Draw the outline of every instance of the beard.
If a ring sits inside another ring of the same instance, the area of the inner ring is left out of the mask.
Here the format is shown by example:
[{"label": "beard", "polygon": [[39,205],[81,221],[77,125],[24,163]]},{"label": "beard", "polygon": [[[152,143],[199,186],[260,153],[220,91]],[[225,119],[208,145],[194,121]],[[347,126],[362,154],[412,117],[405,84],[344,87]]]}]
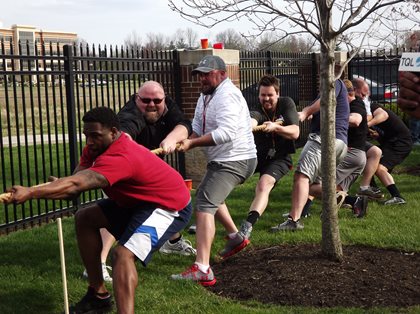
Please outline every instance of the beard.
[{"label": "beard", "polygon": [[211,95],[216,89],[216,87],[213,87],[206,85],[202,87],[202,94],[205,95]]},{"label": "beard", "polygon": [[161,116],[158,112],[159,111],[147,111],[143,114],[145,119],[148,124],[153,124],[157,122]]},{"label": "beard", "polygon": [[270,101],[267,101],[263,103],[262,106],[267,112],[273,113],[275,111],[276,107],[277,106]]}]

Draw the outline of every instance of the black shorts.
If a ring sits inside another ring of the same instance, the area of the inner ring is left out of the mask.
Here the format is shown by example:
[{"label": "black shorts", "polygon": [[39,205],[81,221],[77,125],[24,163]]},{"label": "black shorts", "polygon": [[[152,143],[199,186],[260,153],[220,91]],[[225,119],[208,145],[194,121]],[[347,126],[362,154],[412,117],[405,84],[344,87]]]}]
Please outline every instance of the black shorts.
[{"label": "black shorts", "polygon": [[402,163],[404,160],[410,153],[412,149],[412,142],[411,138],[393,138],[386,142],[381,143],[380,147],[382,151],[382,156],[380,160],[380,164],[384,166],[391,172],[394,167]]},{"label": "black shorts", "polygon": [[266,158],[258,160],[258,164],[255,172],[260,173],[260,177],[265,174],[269,175],[275,178],[276,182],[280,180],[283,176],[287,175],[289,171],[293,168],[292,158],[288,155],[281,158],[275,159],[266,159]]}]

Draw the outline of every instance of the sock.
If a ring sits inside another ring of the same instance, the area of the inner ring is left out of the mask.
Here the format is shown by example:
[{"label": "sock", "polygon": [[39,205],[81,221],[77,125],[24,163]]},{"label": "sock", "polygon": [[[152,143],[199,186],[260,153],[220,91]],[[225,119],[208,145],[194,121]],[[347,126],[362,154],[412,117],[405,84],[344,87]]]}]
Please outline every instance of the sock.
[{"label": "sock", "polygon": [[369,187],[370,186],[360,186],[360,190],[363,191],[367,190]]},{"label": "sock", "polygon": [[236,232],[228,234],[228,238],[230,239],[234,239],[236,237],[237,233],[238,232]]},{"label": "sock", "polygon": [[171,240],[169,240],[169,243],[174,244],[178,242],[182,237],[182,235],[181,235],[175,239]]},{"label": "sock", "polygon": [[309,211],[313,201],[310,199],[308,199],[304,206],[304,208],[303,208],[301,216],[307,216],[309,213]]},{"label": "sock", "polygon": [[295,221],[293,220],[292,216],[288,215],[288,220],[290,220],[294,222],[298,222],[300,219],[298,219]]},{"label": "sock", "polygon": [[200,263],[196,262],[195,263],[198,267],[199,270],[204,273],[207,273],[210,267],[209,265],[204,265]]},{"label": "sock", "polygon": [[110,297],[110,295],[108,291],[102,293],[96,292],[95,288],[94,288],[91,286],[89,286],[89,289],[93,289],[91,290],[95,291],[95,296],[100,299],[105,299]]},{"label": "sock", "polygon": [[392,197],[398,197],[402,198],[398,189],[395,184],[392,184],[386,187],[389,192],[390,193]]},{"label": "sock", "polygon": [[95,293],[97,298],[102,299],[106,299],[110,297],[110,296],[109,292],[99,293],[97,292]]},{"label": "sock", "polygon": [[256,223],[260,216],[260,215],[257,211],[253,210],[251,210],[248,214],[246,221],[252,224],[253,226]]},{"label": "sock", "polygon": [[349,195],[345,197],[345,201],[344,202],[345,204],[349,204],[353,206],[354,206],[355,203],[357,199],[357,197],[353,196],[349,196]]}]

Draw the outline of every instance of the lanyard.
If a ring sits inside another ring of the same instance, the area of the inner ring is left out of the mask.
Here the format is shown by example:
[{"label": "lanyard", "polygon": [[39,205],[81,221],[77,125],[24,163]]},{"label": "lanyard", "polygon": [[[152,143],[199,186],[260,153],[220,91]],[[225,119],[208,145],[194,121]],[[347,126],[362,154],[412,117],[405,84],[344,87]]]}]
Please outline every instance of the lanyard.
[{"label": "lanyard", "polygon": [[203,123],[203,129],[202,133],[203,135],[205,134],[206,118],[206,112],[209,104],[213,96],[213,94],[209,95],[203,95],[203,103],[204,105],[202,117]]},{"label": "lanyard", "polygon": [[[274,110],[273,117],[271,120],[269,116],[263,107],[262,106],[262,111],[263,111],[265,115],[268,120],[269,121],[274,122],[276,121],[276,117],[275,113],[276,113]],[[275,140],[274,138],[275,136],[272,131],[271,134],[272,144],[272,148],[275,148]]]}]

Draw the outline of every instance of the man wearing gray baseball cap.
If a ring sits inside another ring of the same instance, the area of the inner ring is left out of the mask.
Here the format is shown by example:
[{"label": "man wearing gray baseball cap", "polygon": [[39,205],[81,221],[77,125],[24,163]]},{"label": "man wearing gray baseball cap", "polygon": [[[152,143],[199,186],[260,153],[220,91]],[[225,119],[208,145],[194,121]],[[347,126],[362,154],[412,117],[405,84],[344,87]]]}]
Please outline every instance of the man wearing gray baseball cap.
[{"label": "man wearing gray baseball cap", "polygon": [[222,58],[218,57],[219,56],[208,55],[203,58],[199,63],[197,68],[196,68],[192,71],[192,75],[195,75],[201,72],[204,73],[208,73],[214,70],[226,71],[226,67],[225,63]]},{"label": "man wearing gray baseball cap", "polygon": [[196,236],[197,254],[195,263],[182,273],[170,276],[175,280],[193,280],[204,286],[211,286],[215,284],[216,280],[210,265],[211,246],[215,235],[215,214],[228,233],[228,239],[224,248],[219,254],[222,259],[226,258],[240,251],[249,244],[249,240],[242,236],[235,225],[225,203],[226,199],[235,186],[241,184],[254,173],[257,164],[256,149],[252,132],[250,115],[246,101],[239,90],[227,76],[225,62],[219,56],[205,56],[191,74],[197,75],[201,85],[201,94],[198,100],[192,124],[193,132],[191,136],[181,142],[180,150],[184,152],[195,147],[203,147],[207,157],[207,171],[196,192]]}]

